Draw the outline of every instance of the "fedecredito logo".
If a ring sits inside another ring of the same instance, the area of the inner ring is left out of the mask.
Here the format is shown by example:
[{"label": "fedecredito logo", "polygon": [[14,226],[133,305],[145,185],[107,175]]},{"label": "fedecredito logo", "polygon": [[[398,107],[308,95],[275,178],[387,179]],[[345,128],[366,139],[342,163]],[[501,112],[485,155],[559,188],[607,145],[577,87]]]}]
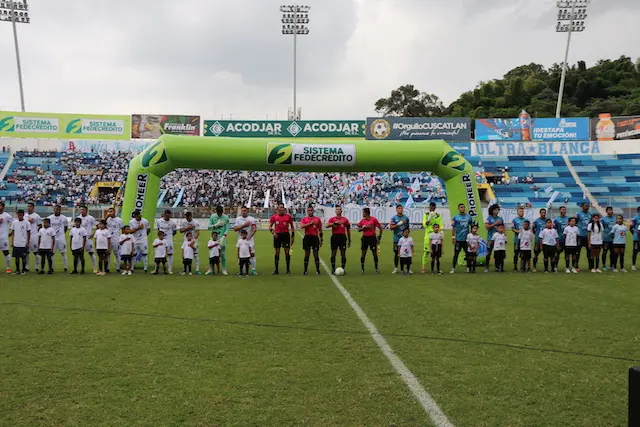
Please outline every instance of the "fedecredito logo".
[{"label": "fedecredito logo", "polygon": [[58,132],[59,128],[59,120],[55,118],[23,117],[17,116],[8,116],[0,119],[0,132],[27,133],[41,133]]},{"label": "fedecredito logo", "polygon": [[356,162],[356,152],[355,145],[337,144],[304,144],[282,143],[268,143],[266,156],[267,164],[274,165],[291,165],[314,166],[353,166]]},{"label": "fedecredito logo", "polygon": [[82,134],[86,134],[90,135],[93,134],[125,136],[125,124],[124,120],[85,118],[74,118],[69,121],[65,129],[65,133],[75,135]]}]

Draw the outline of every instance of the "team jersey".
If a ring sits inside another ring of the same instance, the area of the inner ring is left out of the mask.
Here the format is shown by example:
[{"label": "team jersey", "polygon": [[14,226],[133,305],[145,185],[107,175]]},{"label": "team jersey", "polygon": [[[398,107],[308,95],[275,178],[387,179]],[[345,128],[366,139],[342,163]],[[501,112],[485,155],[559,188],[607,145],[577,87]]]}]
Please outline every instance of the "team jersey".
[{"label": "team jersey", "polygon": [[640,227],[640,213],[632,218],[632,226],[631,228],[633,232],[633,239],[634,241],[638,241],[639,237],[638,238],[637,229],[639,225]]},{"label": "team jersey", "polygon": [[33,238],[37,238],[37,233],[42,221],[40,215],[35,212],[31,214],[28,213],[24,215],[25,220],[27,220],[30,224],[31,237]]},{"label": "team jersey", "polygon": [[507,237],[504,233],[497,233],[493,235],[492,239],[494,243],[494,251],[506,251]]},{"label": "team jersey", "polygon": [[[149,222],[144,218],[139,221],[134,218],[130,222],[130,227],[136,243],[142,243],[147,241],[147,237],[148,233],[147,232],[150,228]],[[142,224],[143,228],[139,230],[138,229]]]},{"label": "team jersey", "polygon": [[167,254],[167,242],[163,239],[156,238],[153,242],[154,252],[154,258],[165,258]]},{"label": "team jersey", "polygon": [[272,225],[275,233],[287,233],[289,230],[291,224],[293,224],[293,218],[290,214],[286,213],[284,215],[274,214],[270,219],[270,225]]},{"label": "team jersey", "polygon": [[566,241],[565,240],[564,230],[568,225],[569,217],[567,216],[561,217],[563,216],[559,216],[554,219],[554,226],[559,236],[559,240],[562,242]]},{"label": "team jersey", "polygon": [[532,250],[533,244],[535,239],[533,230],[529,229],[528,230],[522,229],[519,234],[519,249],[527,251],[528,250]]},{"label": "team jersey", "polygon": [[[524,222],[526,218],[516,216],[512,221],[512,230],[521,230],[523,227]],[[514,244],[518,246],[519,240],[519,234],[514,232]]]},{"label": "team jersey", "polygon": [[454,216],[452,220],[452,225],[455,232],[455,237],[456,241],[462,242],[466,241],[467,234],[469,233],[472,221],[472,217],[467,214],[459,214]]},{"label": "team jersey", "polygon": [[320,218],[314,216],[312,217],[306,216],[301,220],[301,224],[304,225],[309,224],[313,224],[313,225],[304,229],[304,235],[317,236],[322,227],[322,223]]},{"label": "team jersey", "polygon": [[481,240],[482,240],[481,236],[476,234],[476,235],[469,233],[466,238],[468,252],[477,253],[479,249]]},{"label": "team jersey", "polygon": [[392,224],[400,225],[393,229],[393,240],[396,244],[403,237],[403,233],[405,229],[409,229],[409,218],[405,215],[394,215],[389,222]]},{"label": "team jersey", "polygon": [[613,215],[611,216],[607,216],[603,217],[601,221],[603,228],[603,241],[606,242],[611,242],[612,240],[611,230],[616,221],[615,217]]},{"label": "team jersey", "polygon": [[208,228],[212,233],[216,231],[221,238],[228,233],[229,228],[230,224],[230,218],[225,214],[220,215],[220,216],[216,213],[210,216]]},{"label": "team jersey", "polygon": [[194,228],[190,230],[183,233],[184,235],[184,240],[186,240],[187,233],[190,231],[192,234],[193,240],[195,241],[195,245],[197,248],[197,242],[199,234],[199,224],[194,218],[190,221],[184,219],[181,225],[181,229],[183,229],[189,227],[194,227]]},{"label": "team jersey", "polygon": [[95,246],[96,250],[105,250],[109,249],[109,241],[112,236],[108,229],[100,229],[96,230],[94,234],[95,242]]},{"label": "team jersey", "polygon": [[432,245],[442,245],[444,236],[442,232],[440,231],[438,232],[433,232],[429,234],[430,241]]},{"label": "team jersey", "polygon": [[85,238],[88,237],[85,229],[81,227],[72,227],[69,232],[71,239],[71,247],[72,251],[84,248],[85,242]]},{"label": "team jersey", "polygon": [[546,218],[539,217],[534,221],[533,225],[533,229],[535,236],[535,243],[539,243],[540,238],[540,234],[543,229],[545,229],[546,225],[547,218],[545,217]]},{"label": "team jersey", "polygon": [[9,213],[3,212],[0,216],[0,240],[8,240],[10,226],[13,219]]},{"label": "team jersey", "polygon": [[368,237],[376,235],[376,228],[382,227],[379,222],[375,217],[370,216],[368,220],[364,218],[358,223],[358,227],[363,229],[363,236],[368,236]]},{"label": "team jersey", "polygon": [[26,248],[28,244],[29,240],[30,224],[25,220],[17,220],[17,219],[13,221],[13,247],[22,248]]},{"label": "team jersey", "polygon": [[412,255],[412,249],[414,245],[414,243],[412,237],[404,237],[404,236],[399,239],[398,244],[400,256],[402,258],[410,258]]},{"label": "team jersey", "polygon": [[39,245],[39,249],[43,249],[50,250],[52,249],[54,239],[56,235],[55,231],[50,227],[47,228],[43,227],[38,231],[39,240],[40,244]]},{"label": "team jersey", "polygon": [[253,249],[253,243],[250,241],[246,239],[239,239],[237,242],[236,246],[239,250],[238,254],[239,258],[249,258],[251,257],[251,253]]},{"label": "team jersey", "polygon": [[625,225],[621,225],[617,224],[612,227],[612,228],[611,232],[613,236],[613,244],[626,244],[626,233],[629,231]]},{"label": "team jersey", "polygon": [[423,216],[423,220],[422,224],[425,230],[425,236],[424,234],[425,241],[429,239],[430,233],[433,232],[434,227],[436,224],[439,225],[439,229],[442,230],[443,228],[443,220],[442,216],[438,213],[434,211],[425,212]]},{"label": "team jersey", "polygon": [[121,234],[119,238],[120,251],[121,255],[131,255],[133,251],[133,236],[130,234]]},{"label": "team jersey", "polygon": [[88,237],[91,237],[93,232],[93,228],[97,226],[97,221],[93,216],[89,215],[85,216],[80,216],[82,222],[81,223],[81,227],[85,229]]},{"label": "team jersey", "polygon": [[538,238],[542,240],[542,244],[548,246],[554,246],[557,244],[558,240],[558,234],[556,229],[552,228],[545,228],[538,234]]},{"label": "team jersey", "polygon": [[109,230],[113,237],[118,238],[119,238],[122,232],[122,228],[124,227],[124,224],[121,218],[117,217],[110,217],[106,219],[107,229]]},{"label": "team jersey", "polygon": [[577,245],[577,238],[579,234],[579,230],[578,227],[574,226],[568,226],[564,229],[563,234],[565,237],[565,246],[568,247],[576,247]]},{"label": "team jersey", "polygon": [[215,257],[220,256],[220,245],[219,241],[215,241],[211,239],[210,238],[207,245],[209,249],[209,257],[211,258]]},{"label": "team jersey", "polygon": [[186,240],[185,240],[182,245],[181,247],[183,251],[183,259],[193,259],[195,250],[194,246],[191,246],[191,243],[195,241],[191,240],[191,241]]},{"label": "team jersey", "polygon": [[588,212],[579,211],[576,216],[577,220],[577,227],[579,230],[579,236],[584,237],[588,236],[587,235],[587,228],[592,218],[592,214]]},{"label": "team jersey", "polygon": [[[502,217],[498,216],[488,216],[485,225],[493,225],[497,223],[499,223],[504,224],[504,220]],[[497,226],[494,227],[488,230],[488,235],[487,233],[488,241],[491,241],[493,236],[497,231]]]},{"label": "team jersey", "polygon": [[599,226],[594,223],[589,223],[587,230],[590,235],[590,243],[593,245],[603,245],[603,226],[601,222]]},{"label": "team jersey", "polygon": [[337,224],[332,227],[332,234],[341,235],[347,234],[346,233],[346,231],[349,226],[350,228],[350,223],[346,217],[340,216],[342,217],[332,217],[328,222],[328,224]]},{"label": "team jersey", "polygon": [[62,214],[58,216],[53,214],[48,217],[50,221],[51,228],[55,231],[56,235],[56,239],[64,239],[65,228],[68,228],[68,219]]},{"label": "team jersey", "polygon": [[173,237],[177,229],[175,222],[170,219],[166,220],[163,218],[161,218],[156,221],[156,227],[158,231],[162,231],[164,234],[166,239],[173,240]]},{"label": "team jersey", "polygon": [[241,216],[236,218],[234,223],[234,227],[238,227],[243,226],[246,222],[248,225],[241,229],[236,232],[240,233],[244,229],[247,233],[247,239],[251,240],[254,237],[255,229],[253,228],[257,223],[254,217],[250,216],[244,217]]}]

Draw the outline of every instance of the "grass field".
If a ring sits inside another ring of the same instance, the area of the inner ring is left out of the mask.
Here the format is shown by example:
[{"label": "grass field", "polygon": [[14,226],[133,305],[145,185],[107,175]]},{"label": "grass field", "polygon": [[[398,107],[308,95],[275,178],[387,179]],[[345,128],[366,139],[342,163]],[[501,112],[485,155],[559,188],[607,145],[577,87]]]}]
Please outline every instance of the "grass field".
[{"label": "grass field", "polygon": [[[266,232],[257,236],[258,277],[158,276],[135,274],[131,277],[109,276],[0,276],[0,426],[432,426],[431,422],[328,275],[302,277],[302,252],[299,238],[293,254],[293,276],[273,276],[271,240]],[[382,246],[382,275],[359,275],[357,243],[349,251],[348,273],[340,281],[455,426],[626,426],[627,368],[640,363],[639,274],[495,274],[393,275],[389,234]],[[445,248],[443,271],[450,269],[451,248]],[[322,248],[322,258],[329,263],[329,248]],[[412,237],[421,243],[421,233],[415,232]]]}]

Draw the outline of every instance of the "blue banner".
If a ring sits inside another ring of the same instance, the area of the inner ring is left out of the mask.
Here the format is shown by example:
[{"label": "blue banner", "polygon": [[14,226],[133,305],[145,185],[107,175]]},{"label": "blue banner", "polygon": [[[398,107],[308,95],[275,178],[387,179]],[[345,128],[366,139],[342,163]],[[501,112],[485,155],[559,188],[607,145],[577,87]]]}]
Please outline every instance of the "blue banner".
[{"label": "blue banner", "polygon": [[470,118],[437,118],[415,117],[396,117],[388,116],[379,118],[367,118],[365,138],[369,140],[433,140],[458,141],[470,141],[471,123]]},{"label": "blue banner", "polygon": [[477,142],[471,144],[471,156],[476,157],[491,157],[496,156],[500,157],[513,156],[531,156],[535,157],[546,156],[560,156],[564,155],[579,156],[584,156],[606,154],[612,154],[616,147],[611,144],[603,144],[597,141],[575,141],[567,142],[558,141],[554,142]]},{"label": "blue banner", "polygon": [[471,144],[468,142],[452,142],[448,144],[456,151],[460,154],[466,157],[470,156],[471,154]]},{"label": "blue banner", "polygon": [[476,141],[582,141],[590,139],[590,127],[588,118],[545,118],[531,119],[529,126],[529,121],[524,121],[518,118],[511,119],[480,119],[476,120],[475,136]]}]

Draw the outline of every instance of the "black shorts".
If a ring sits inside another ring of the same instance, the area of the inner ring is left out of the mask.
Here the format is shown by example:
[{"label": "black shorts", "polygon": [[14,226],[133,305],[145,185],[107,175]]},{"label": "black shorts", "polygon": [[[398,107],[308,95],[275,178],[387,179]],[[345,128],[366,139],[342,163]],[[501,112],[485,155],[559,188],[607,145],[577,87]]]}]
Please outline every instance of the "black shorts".
[{"label": "black shorts", "polygon": [[83,255],[84,251],[83,248],[78,249],[72,250],[72,254],[75,256],[78,256]]},{"label": "black shorts", "polygon": [[109,252],[108,251],[107,249],[97,249],[97,251],[96,251],[98,255],[105,255]]},{"label": "black shorts", "polygon": [[122,255],[120,260],[126,263],[130,263],[132,259],[132,255]]},{"label": "black shorts", "polygon": [[591,244],[591,249],[600,249],[604,246],[601,244]]},{"label": "black shorts", "polygon": [[39,249],[38,252],[39,255],[42,256],[52,255],[52,251],[49,249]]},{"label": "black shorts", "polygon": [[610,250],[612,247],[612,242],[608,241],[610,242],[605,241],[604,243],[603,241],[603,248],[607,250]]},{"label": "black shorts", "polygon": [[462,251],[466,253],[467,251],[467,242],[465,241],[456,241],[455,247],[455,251],[457,252]]},{"label": "black shorts", "polygon": [[400,265],[403,266],[411,266],[412,262],[412,258],[408,257],[401,257],[400,260]]},{"label": "black shorts", "polygon": [[430,250],[432,257],[438,257],[438,258],[442,256],[442,244],[432,244],[431,246],[431,250]]},{"label": "black shorts", "polygon": [[340,249],[342,250],[346,250],[347,246],[347,238],[346,234],[333,234],[331,237],[331,249],[334,250]]},{"label": "black shorts", "polygon": [[626,248],[626,244],[614,244],[616,243],[612,244],[612,248],[615,249],[624,249]]},{"label": "black shorts", "polygon": [[220,263],[220,257],[218,256],[213,256],[215,257],[210,257],[209,260],[210,265],[216,265]]},{"label": "black shorts", "polygon": [[158,264],[162,263],[166,263],[166,257],[162,257],[158,258],[155,258],[155,263],[159,263]]},{"label": "black shorts", "polygon": [[588,240],[586,236],[577,236],[577,240],[578,248],[587,247],[588,247]]},{"label": "black shorts", "polygon": [[308,250],[319,250],[320,244],[320,240],[318,236],[310,235],[305,235],[303,238],[303,250],[307,251]]},{"label": "black shorts", "polygon": [[565,254],[569,256],[574,255],[575,255],[578,253],[579,247],[575,246],[565,246],[564,248]]},{"label": "black shorts", "polygon": [[539,254],[542,250],[540,246],[540,242],[539,240],[535,242],[534,251],[535,254]]},{"label": "black shorts", "polygon": [[478,253],[478,251],[476,250],[474,251],[467,251],[466,253],[467,257],[477,257]]},{"label": "black shorts", "polygon": [[274,237],[274,248],[289,248],[290,246],[291,238],[290,234],[287,232],[285,233],[277,233],[277,237]]},{"label": "black shorts", "polygon": [[532,256],[531,250],[520,250],[519,252],[521,260],[527,261],[531,259],[531,254]]},{"label": "black shorts", "polygon": [[545,258],[548,258],[555,257],[557,250],[556,246],[552,245],[543,245],[542,251]]},{"label": "black shorts", "polygon": [[364,250],[370,249],[373,250],[377,248],[377,244],[378,244],[376,236],[362,236],[361,243],[361,249]]},{"label": "black shorts", "polygon": [[640,241],[633,241],[633,250],[637,252],[640,251]]},{"label": "black shorts", "polygon": [[25,247],[14,247],[12,252],[12,256],[15,258],[22,258],[28,255],[28,249]]}]

